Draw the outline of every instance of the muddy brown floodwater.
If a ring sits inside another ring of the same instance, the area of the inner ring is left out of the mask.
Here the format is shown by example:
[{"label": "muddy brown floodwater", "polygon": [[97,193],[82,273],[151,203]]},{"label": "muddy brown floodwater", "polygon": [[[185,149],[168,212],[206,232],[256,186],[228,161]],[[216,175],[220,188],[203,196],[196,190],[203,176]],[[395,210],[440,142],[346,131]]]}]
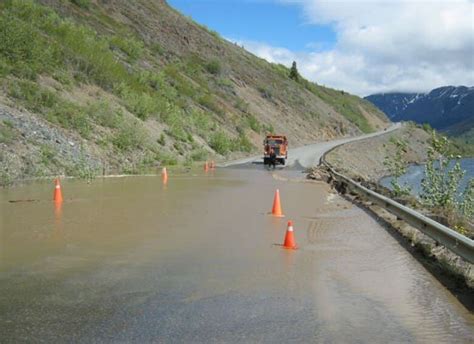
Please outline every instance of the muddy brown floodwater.
[{"label": "muddy brown floodwater", "polygon": [[[42,342],[49,343],[86,343],[147,342],[170,343],[254,342],[283,343],[470,343],[474,337],[474,317],[383,228],[365,212],[330,192],[326,184],[296,182],[285,179],[300,178],[298,171],[283,173],[276,180],[270,172],[259,169],[224,169],[211,173],[197,172],[170,177],[168,186],[162,187],[160,177],[140,177],[97,179],[90,184],[69,179],[63,182],[64,203],[60,209],[51,202],[52,182],[38,182],[0,192],[0,343]],[[299,250],[289,252],[274,244],[282,244],[288,218],[293,220]],[[276,187],[280,189],[285,219],[275,219],[268,215]],[[11,203],[7,201],[27,199],[38,201]]]}]

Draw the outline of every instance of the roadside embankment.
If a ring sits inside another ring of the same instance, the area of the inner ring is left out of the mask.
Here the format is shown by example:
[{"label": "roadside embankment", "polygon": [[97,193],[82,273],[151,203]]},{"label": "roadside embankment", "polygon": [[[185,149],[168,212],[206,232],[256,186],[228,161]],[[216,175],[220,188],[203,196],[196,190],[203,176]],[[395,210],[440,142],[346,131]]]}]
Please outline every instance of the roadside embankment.
[{"label": "roadside embankment", "polygon": [[[431,271],[459,298],[464,298],[463,302],[470,309],[474,309],[474,303],[472,299],[474,284],[474,265],[461,258],[419,230],[369,200],[348,185],[344,185],[323,166],[311,170],[307,178],[324,180],[333,185],[337,190],[355,203],[369,210],[379,219],[386,224],[407,248],[420,258],[421,262]],[[378,185],[377,181],[382,177],[388,174],[388,170],[384,165],[384,158],[393,153],[395,149],[394,140],[402,140],[407,143],[404,159],[412,163],[421,163],[426,157],[429,135],[422,130],[412,125],[407,125],[401,129],[385,135],[340,146],[330,152],[322,159],[340,173],[361,183],[373,190],[390,197],[389,191]],[[411,197],[396,200],[407,206],[413,208],[444,224],[449,225],[445,220],[420,209],[417,201]]]},{"label": "roadside embankment", "polygon": [[398,140],[406,142],[406,150],[403,155],[404,160],[410,164],[423,163],[426,159],[430,136],[427,132],[419,128],[412,124],[406,124],[400,129],[385,135],[381,135],[367,140],[358,141],[342,145],[336,148],[327,154],[325,158],[327,162],[337,169],[340,173],[357,180],[363,180],[371,182],[376,182],[381,178],[389,174],[388,168],[384,165],[384,161],[387,156],[393,156],[396,148],[394,141]]}]

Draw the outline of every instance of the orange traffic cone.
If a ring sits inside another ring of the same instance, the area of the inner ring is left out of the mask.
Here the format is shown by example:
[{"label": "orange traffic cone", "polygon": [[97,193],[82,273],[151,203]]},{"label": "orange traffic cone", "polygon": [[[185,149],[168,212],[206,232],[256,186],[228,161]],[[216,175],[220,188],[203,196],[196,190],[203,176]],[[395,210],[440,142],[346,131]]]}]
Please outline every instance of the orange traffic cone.
[{"label": "orange traffic cone", "polygon": [[284,241],[283,247],[286,249],[297,249],[297,247],[294,236],[293,225],[292,221],[288,221],[287,229]]},{"label": "orange traffic cone", "polygon": [[275,193],[273,205],[271,214],[275,217],[284,217],[284,216],[281,209],[280,196],[278,188]]},{"label": "orange traffic cone", "polygon": [[207,172],[209,171],[209,165],[207,161],[206,161],[204,165],[204,171]]},{"label": "orange traffic cone", "polygon": [[58,178],[56,179],[55,180],[55,187],[53,199],[55,202],[59,203],[63,202],[63,198],[62,195],[60,182]]},{"label": "orange traffic cone", "polygon": [[163,167],[162,172],[162,180],[163,184],[166,184],[168,180],[168,176],[166,167]]}]

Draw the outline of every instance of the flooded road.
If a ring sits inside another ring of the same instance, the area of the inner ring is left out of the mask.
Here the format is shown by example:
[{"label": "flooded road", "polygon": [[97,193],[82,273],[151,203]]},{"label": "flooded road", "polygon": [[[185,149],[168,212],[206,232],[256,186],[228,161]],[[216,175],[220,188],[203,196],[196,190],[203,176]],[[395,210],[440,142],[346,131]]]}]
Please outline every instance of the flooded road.
[{"label": "flooded road", "polygon": [[[63,182],[64,203],[57,209],[52,201],[52,182],[38,182],[0,192],[0,343],[40,342],[53,343],[83,343],[150,342],[167,343],[258,342],[273,343],[308,342],[329,343],[469,343],[474,337],[474,317],[383,228],[365,212],[332,193],[326,184],[302,182],[301,173],[296,171],[271,172],[260,169],[219,169],[206,175],[200,171],[176,176],[171,174],[167,187],[162,186],[160,177],[139,177],[96,179],[91,184],[70,179]],[[288,219],[293,220],[299,250],[289,252],[274,244],[282,244]],[[285,219],[272,218],[268,215],[276,188],[280,189]],[[31,202],[8,203],[20,199],[38,200]]]}]

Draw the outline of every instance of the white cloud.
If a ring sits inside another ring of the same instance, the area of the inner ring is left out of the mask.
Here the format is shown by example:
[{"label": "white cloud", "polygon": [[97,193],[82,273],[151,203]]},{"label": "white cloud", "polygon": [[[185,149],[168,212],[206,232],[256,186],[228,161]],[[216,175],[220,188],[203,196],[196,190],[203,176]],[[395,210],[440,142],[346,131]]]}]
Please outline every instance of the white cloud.
[{"label": "white cloud", "polygon": [[241,42],[245,47],[257,55],[270,61],[289,65],[293,60],[297,61],[300,72],[308,78],[316,82],[362,95],[378,92],[399,91],[427,91],[433,88],[445,85],[474,85],[474,1],[470,0],[422,1],[394,0],[362,1],[296,0],[280,0],[280,2],[297,4],[301,6],[309,23],[320,24],[330,24],[336,32],[337,42],[332,50],[309,53],[293,52],[281,47],[273,47],[262,43],[245,41]]}]

